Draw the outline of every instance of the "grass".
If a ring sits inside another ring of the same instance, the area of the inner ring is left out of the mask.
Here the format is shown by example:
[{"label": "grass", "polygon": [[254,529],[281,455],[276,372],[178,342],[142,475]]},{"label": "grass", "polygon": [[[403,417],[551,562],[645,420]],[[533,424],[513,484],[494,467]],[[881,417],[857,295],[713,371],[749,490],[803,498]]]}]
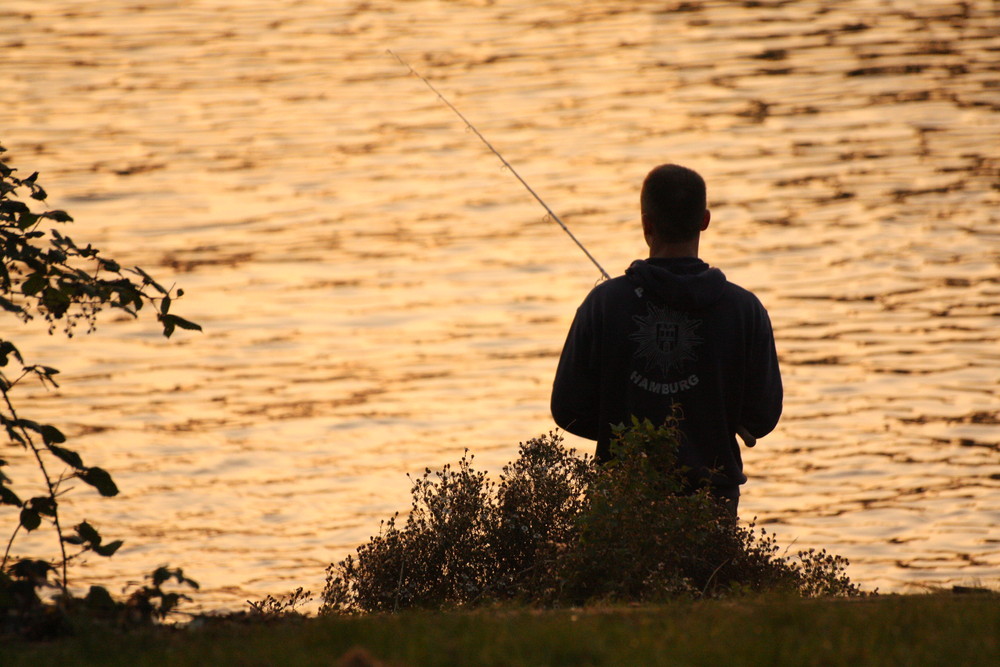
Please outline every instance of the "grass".
[{"label": "grass", "polygon": [[119,635],[104,628],[50,643],[0,645],[0,664],[11,667],[22,665],[239,665],[243,666],[294,665],[496,666],[681,665],[1000,665],[1000,596],[936,594],[839,600],[764,598],[736,601],[677,602],[658,606],[617,606],[541,611],[519,608],[442,612],[411,611],[394,615],[294,618],[265,623],[220,622],[183,630],[162,627]]}]

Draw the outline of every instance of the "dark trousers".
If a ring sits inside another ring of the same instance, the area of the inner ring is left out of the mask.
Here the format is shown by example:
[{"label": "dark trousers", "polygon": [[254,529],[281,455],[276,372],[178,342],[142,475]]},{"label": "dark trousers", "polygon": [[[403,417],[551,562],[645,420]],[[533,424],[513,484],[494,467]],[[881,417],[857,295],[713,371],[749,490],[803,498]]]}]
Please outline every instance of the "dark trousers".
[{"label": "dark trousers", "polygon": [[739,486],[731,487],[720,487],[712,486],[710,490],[711,495],[722,504],[734,519],[738,517],[738,508],[740,496],[740,491]]}]

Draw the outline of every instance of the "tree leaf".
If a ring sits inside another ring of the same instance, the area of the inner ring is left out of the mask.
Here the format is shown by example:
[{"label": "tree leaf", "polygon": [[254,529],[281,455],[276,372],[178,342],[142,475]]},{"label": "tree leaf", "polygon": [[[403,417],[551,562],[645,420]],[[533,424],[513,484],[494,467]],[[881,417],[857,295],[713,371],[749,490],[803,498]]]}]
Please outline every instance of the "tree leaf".
[{"label": "tree leaf", "polygon": [[183,329],[190,330],[202,331],[202,327],[195,323],[175,315],[166,314],[162,314],[160,318],[164,325],[164,334],[168,337],[167,331],[169,327],[170,333],[173,333],[174,327],[179,327]]},{"label": "tree leaf", "polygon": [[71,304],[70,296],[61,289],[48,286],[42,291],[41,304],[57,318],[61,317],[67,310]]},{"label": "tree leaf", "polygon": [[40,216],[27,210],[20,213],[16,225],[21,230],[25,230],[36,224],[40,217]]},{"label": "tree leaf", "polygon": [[46,445],[51,445],[54,443],[62,443],[66,441],[65,435],[56,427],[49,425],[41,425],[39,431]]},{"label": "tree leaf", "polygon": [[8,299],[4,297],[0,296],[0,307],[9,312],[19,313],[23,313],[24,309],[20,306],[14,303]]},{"label": "tree leaf", "polygon": [[31,499],[28,504],[31,509],[43,515],[56,517],[57,503],[54,498],[47,496],[40,496]]},{"label": "tree leaf", "polygon": [[72,467],[79,470],[85,468],[85,467],[79,454],[74,451],[52,444],[48,445],[50,451],[57,457]]},{"label": "tree leaf", "polygon": [[109,497],[117,495],[119,491],[109,473],[101,468],[97,467],[85,468],[78,476],[86,483],[96,488],[102,496]]},{"label": "tree leaf", "polygon": [[50,219],[56,222],[64,223],[73,221],[73,219],[66,211],[60,210],[53,210],[43,213],[43,217]]},{"label": "tree leaf", "polygon": [[0,504],[9,505],[13,505],[18,507],[22,506],[22,502],[14,492],[4,484],[0,484]]},{"label": "tree leaf", "polygon": [[0,366],[7,366],[9,355],[12,355],[23,365],[23,359],[14,344],[8,341],[0,341]]},{"label": "tree leaf", "polygon": [[156,289],[162,294],[166,294],[170,293],[157,282],[147,273],[142,269],[139,266],[134,267],[134,271],[143,277],[145,283],[152,285]]},{"label": "tree leaf", "polygon": [[34,431],[40,433],[41,427],[38,423],[32,420],[21,418],[23,419],[18,419],[14,422],[14,426]]},{"label": "tree leaf", "polygon": [[92,610],[107,612],[115,610],[118,606],[106,588],[99,586],[91,586],[89,591],[84,600],[88,608]]},{"label": "tree leaf", "polygon": [[200,589],[198,582],[192,579],[188,578],[183,575],[183,570],[179,568],[176,571],[176,575],[178,583],[186,584],[197,590]]},{"label": "tree leaf", "polygon": [[98,258],[97,260],[104,269],[111,272],[118,273],[121,271],[121,267],[117,262],[103,258]]},{"label": "tree leaf", "polygon": [[98,554],[105,557],[111,557],[123,544],[123,540],[116,540],[105,545],[94,546],[93,550]]},{"label": "tree leaf", "polygon": [[11,219],[16,215],[21,215],[25,213],[30,213],[30,208],[22,202],[15,200],[7,200],[3,201],[0,201],[0,214],[9,215]]},{"label": "tree leaf", "polygon": [[[27,442],[20,432],[15,429],[11,423],[4,424],[8,436],[11,440],[20,444],[25,447],[27,446]],[[5,392],[9,388],[8,384],[0,378],[0,384]]]},{"label": "tree leaf", "polygon": [[35,559],[21,559],[10,568],[10,572],[18,579],[28,579],[39,583],[47,581],[48,574],[55,571],[54,567],[46,561]]},{"label": "tree leaf", "polygon": [[183,329],[190,330],[202,331],[202,327],[198,324],[177,316],[171,316],[176,318],[177,325]]},{"label": "tree leaf", "polygon": [[33,372],[37,374],[42,383],[49,383],[54,387],[59,387],[59,383],[54,380],[52,376],[59,373],[58,370],[50,367],[34,365],[35,366],[25,367],[25,370]]},{"label": "tree leaf", "polygon": [[166,566],[159,566],[152,574],[152,579],[154,587],[158,588],[165,582],[170,579],[173,574]]},{"label": "tree leaf", "polygon": [[38,511],[28,507],[24,507],[21,511],[20,516],[20,525],[30,532],[38,528],[41,522],[41,517]]},{"label": "tree leaf", "polygon": [[92,525],[85,521],[77,525],[75,528],[79,536],[85,542],[94,545],[100,545],[102,539],[97,530]]},{"label": "tree leaf", "polygon": [[34,273],[21,285],[21,292],[27,296],[33,296],[48,286],[48,282],[46,276],[41,272]]}]

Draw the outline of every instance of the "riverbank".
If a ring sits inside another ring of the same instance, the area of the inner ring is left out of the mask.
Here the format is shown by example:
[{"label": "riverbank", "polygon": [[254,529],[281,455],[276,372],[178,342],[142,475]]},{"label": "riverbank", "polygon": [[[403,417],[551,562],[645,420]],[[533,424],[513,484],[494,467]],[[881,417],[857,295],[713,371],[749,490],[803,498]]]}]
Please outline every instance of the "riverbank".
[{"label": "riverbank", "polygon": [[987,593],[961,595],[943,594],[884,596],[852,600],[759,599],[736,601],[675,602],[667,605],[553,610],[499,609],[468,612],[420,612],[350,617],[291,617],[270,622],[222,620],[180,630],[163,627],[121,635],[103,629],[49,643],[10,645],[0,648],[0,662],[11,667],[22,665],[385,665],[405,666],[504,665],[648,665],[886,665],[993,664],[1000,660],[1000,595]]}]

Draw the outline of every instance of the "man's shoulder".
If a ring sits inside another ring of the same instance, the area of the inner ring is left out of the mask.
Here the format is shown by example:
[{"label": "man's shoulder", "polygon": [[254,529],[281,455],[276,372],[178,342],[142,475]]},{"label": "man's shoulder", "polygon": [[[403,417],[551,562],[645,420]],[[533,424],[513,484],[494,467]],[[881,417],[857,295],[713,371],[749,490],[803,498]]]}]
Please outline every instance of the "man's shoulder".
[{"label": "man's shoulder", "polygon": [[593,287],[587,297],[587,300],[604,300],[610,298],[615,298],[619,296],[623,293],[634,292],[637,286],[635,282],[626,275],[621,275],[603,281]]},{"label": "man's shoulder", "polygon": [[724,294],[729,298],[739,303],[752,307],[764,309],[763,304],[756,294],[750,290],[742,286],[727,279],[724,289]]},{"label": "man's shoulder", "polygon": [[754,328],[770,329],[770,315],[758,296],[753,292],[737,284],[727,281],[722,301],[729,303],[729,311],[733,318],[744,322],[753,323]]}]

